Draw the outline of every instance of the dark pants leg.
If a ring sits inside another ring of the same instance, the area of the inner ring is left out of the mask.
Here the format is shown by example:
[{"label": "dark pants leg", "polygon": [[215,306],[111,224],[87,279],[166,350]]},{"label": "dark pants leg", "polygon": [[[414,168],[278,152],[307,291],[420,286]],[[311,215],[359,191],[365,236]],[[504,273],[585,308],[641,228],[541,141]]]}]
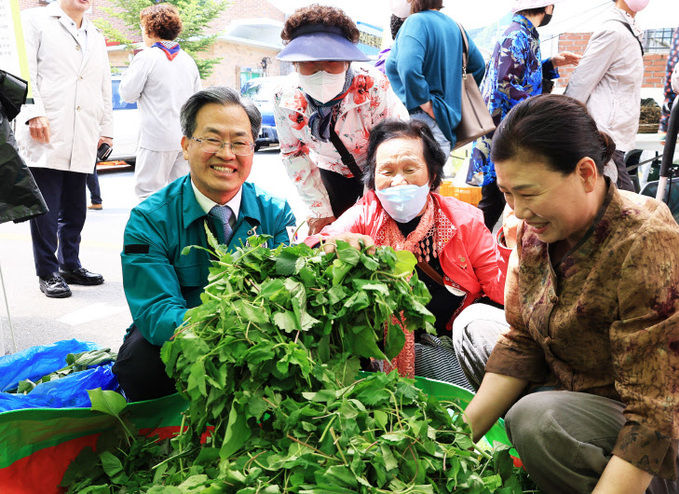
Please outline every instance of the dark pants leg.
[{"label": "dark pants leg", "polygon": [[482,187],[482,198],[477,207],[481,209],[484,215],[484,222],[489,230],[492,232],[495,225],[501,216],[506,202],[495,181]]},{"label": "dark pants leg", "polygon": [[[518,452],[530,476],[544,492],[556,494],[586,493],[592,491],[609,461],[621,428],[626,421],[622,413],[626,406],[620,402],[592,394],[567,391],[542,391],[528,394],[517,401],[508,411],[505,420],[508,436]],[[679,492],[679,482],[655,477],[646,491],[647,494],[674,493]]]},{"label": "dark pants leg", "polygon": [[66,270],[74,270],[80,268],[79,253],[81,234],[86,218],[87,207],[86,196],[86,174],[67,172],[64,177],[61,198],[61,209],[59,213],[59,221],[58,236],[59,246],[57,251],[59,266]]},{"label": "dark pants leg", "polygon": [[55,256],[58,247],[57,234],[63,174],[56,171],[42,168],[31,168],[32,173],[49,209],[48,213],[30,220],[30,225],[35,267],[37,276],[48,277],[58,270],[58,262]]},{"label": "dark pants leg", "polygon": [[87,188],[89,189],[91,201],[92,204],[102,204],[102,200],[96,164],[95,165],[93,174],[87,174]]},{"label": "dark pants leg", "polygon": [[166,373],[165,366],[160,357],[160,347],[152,344],[145,339],[135,326],[128,335],[119,350],[117,360],[113,367],[113,371],[116,375],[119,383],[129,401],[142,401],[169,395],[176,392],[175,382]]},{"label": "dark pants leg", "polygon": [[348,178],[338,173],[322,169],[320,169],[321,177],[326,189],[335,218],[338,218],[344,212],[356,203],[356,202],[363,194],[363,185],[357,178]]},{"label": "dark pants leg", "polygon": [[630,191],[635,192],[634,184],[626,168],[624,158],[625,152],[618,150],[616,150],[613,155],[613,160],[616,165],[618,172],[618,177],[617,184],[618,189],[622,190],[626,190]]},{"label": "dark pants leg", "polygon": [[86,174],[40,168],[30,168],[39,188],[49,208],[49,212],[30,221],[34,258],[37,276],[47,277],[61,268],[68,270],[74,270],[80,268],[79,257],[80,234],[84,225],[86,213],[85,185],[86,179]]}]

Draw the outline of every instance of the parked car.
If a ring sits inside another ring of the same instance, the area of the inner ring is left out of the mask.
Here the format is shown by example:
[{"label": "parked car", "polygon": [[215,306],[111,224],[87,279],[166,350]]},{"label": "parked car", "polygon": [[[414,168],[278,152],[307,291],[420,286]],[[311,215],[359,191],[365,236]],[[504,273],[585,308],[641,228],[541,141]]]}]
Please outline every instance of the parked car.
[{"label": "parked car", "polygon": [[140,128],[139,111],[136,103],[128,103],[123,100],[119,93],[120,76],[112,76],[112,99],[114,128],[113,145],[112,154],[106,159],[109,161],[125,161],[132,165],[136,160],[136,155]]},{"label": "parked car", "polygon": [[255,142],[257,151],[264,146],[278,145],[279,141],[273,111],[273,95],[278,86],[287,77],[283,76],[273,76],[271,77],[263,77],[252,79],[245,83],[241,89],[241,94],[254,102],[262,115],[262,128]]}]

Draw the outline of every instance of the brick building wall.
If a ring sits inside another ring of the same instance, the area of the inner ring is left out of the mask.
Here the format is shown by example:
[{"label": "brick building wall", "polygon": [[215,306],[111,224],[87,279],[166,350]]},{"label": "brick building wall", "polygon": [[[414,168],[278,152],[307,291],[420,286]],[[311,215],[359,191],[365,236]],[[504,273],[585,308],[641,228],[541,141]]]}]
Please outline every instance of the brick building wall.
[{"label": "brick building wall", "polygon": [[[205,87],[216,85],[224,85],[240,89],[240,77],[241,71],[261,72],[268,76],[281,75],[281,63],[275,59],[277,51],[239,44],[229,43],[222,41],[217,41],[209,53],[209,57],[222,57],[221,63],[215,67],[211,76],[202,82]],[[262,65],[262,59],[266,59],[267,66],[266,71]]]},{"label": "brick building wall", "polygon": [[[212,75],[203,82],[204,86],[219,85],[224,85],[240,89],[240,77],[241,71],[260,71],[269,76],[281,75],[281,63],[274,59],[278,51],[250,45],[218,40],[209,52],[208,57],[221,57],[222,61],[215,68]],[[266,0],[233,0],[231,4],[223,13],[215,24],[220,27],[217,32],[223,31],[232,21],[242,19],[269,19],[281,22],[285,21],[285,14]],[[264,60],[266,64],[266,70],[263,66]],[[214,28],[211,33],[215,32]]]},{"label": "brick building wall", "polygon": [[[642,88],[662,88],[665,80],[665,70],[668,54],[646,53],[643,58],[645,67]],[[592,33],[567,33],[559,35],[558,51],[569,51],[580,54],[583,54]],[[556,82],[556,87],[564,88],[568,83],[568,81],[574,69],[573,67],[560,67],[559,70],[561,76]]]},{"label": "brick building wall", "polygon": [[[283,22],[285,18],[285,14],[280,10],[275,7],[267,0],[232,0],[230,6],[224,11],[215,25],[222,28],[226,26],[232,21],[238,19],[246,19],[261,18],[277,20]],[[213,34],[214,30],[208,34]]]}]

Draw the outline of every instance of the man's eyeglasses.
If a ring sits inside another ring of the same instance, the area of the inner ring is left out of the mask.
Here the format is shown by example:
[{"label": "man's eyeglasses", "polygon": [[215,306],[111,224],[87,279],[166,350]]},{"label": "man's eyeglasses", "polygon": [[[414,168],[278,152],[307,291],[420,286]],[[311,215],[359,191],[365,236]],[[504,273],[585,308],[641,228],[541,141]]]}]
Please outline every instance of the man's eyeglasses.
[{"label": "man's eyeglasses", "polygon": [[210,154],[215,154],[221,151],[226,146],[230,147],[231,150],[234,155],[243,156],[251,155],[254,151],[255,146],[252,142],[245,141],[227,142],[212,138],[201,138],[189,137],[189,139],[197,142],[203,152]]}]

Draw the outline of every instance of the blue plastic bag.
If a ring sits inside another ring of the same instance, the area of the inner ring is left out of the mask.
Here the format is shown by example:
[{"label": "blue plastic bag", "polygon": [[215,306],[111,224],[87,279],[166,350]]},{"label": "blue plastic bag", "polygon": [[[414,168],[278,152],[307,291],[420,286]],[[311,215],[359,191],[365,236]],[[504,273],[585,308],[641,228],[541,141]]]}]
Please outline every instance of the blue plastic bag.
[{"label": "blue plastic bag", "polygon": [[38,385],[28,395],[5,392],[16,389],[20,381],[28,379],[35,381],[66,366],[66,355],[101,349],[101,346],[95,343],[73,339],[61,341],[53,344],[32,347],[20,352],[0,358],[0,412],[28,408],[46,408],[91,407],[87,390],[99,388],[106,390],[114,390],[118,388],[117,380],[112,371],[113,363],[109,363],[78,372]]}]

